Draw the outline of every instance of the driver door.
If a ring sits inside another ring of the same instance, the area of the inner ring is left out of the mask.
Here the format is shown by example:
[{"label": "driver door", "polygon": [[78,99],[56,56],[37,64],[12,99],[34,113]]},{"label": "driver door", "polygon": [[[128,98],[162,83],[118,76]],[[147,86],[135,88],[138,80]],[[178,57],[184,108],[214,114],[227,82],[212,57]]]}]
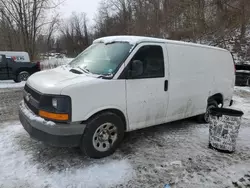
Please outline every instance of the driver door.
[{"label": "driver door", "polygon": [[132,57],[127,66],[126,70],[128,75],[131,70],[133,61],[136,62],[140,61],[143,65],[143,70],[141,74],[134,77],[126,77],[127,114],[129,122],[129,126],[130,130],[134,130],[155,125],[167,122],[166,121],[168,101],[168,87],[167,58],[166,50],[164,44],[144,43],[137,46],[135,50],[136,52]]}]

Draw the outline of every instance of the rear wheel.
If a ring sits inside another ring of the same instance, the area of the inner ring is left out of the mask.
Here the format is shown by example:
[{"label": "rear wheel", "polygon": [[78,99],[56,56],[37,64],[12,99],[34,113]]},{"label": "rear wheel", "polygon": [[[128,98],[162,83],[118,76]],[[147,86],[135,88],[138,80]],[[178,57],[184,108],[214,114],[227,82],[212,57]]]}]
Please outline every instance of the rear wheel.
[{"label": "rear wheel", "polygon": [[18,80],[17,79],[13,79],[14,82],[18,83]]},{"label": "rear wheel", "polygon": [[20,72],[17,76],[16,82],[17,81],[18,82],[27,81],[27,80],[30,75],[27,71],[24,71]]},{"label": "rear wheel", "polygon": [[100,114],[93,118],[87,123],[86,128],[82,137],[81,144],[80,142],[80,147],[83,153],[92,158],[100,158],[108,156],[114,153],[117,148],[123,139],[124,135],[124,124],[120,117],[110,112],[105,112],[101,114]]},{"label": "rear wheel", "polygon": [[210,115],[210,111],[212,108],[216,108],[218,107],[218,103],[214,100],[212,100],[208,102],[206,113],[198,116],[197,119],[199,123],[209,123]]}]

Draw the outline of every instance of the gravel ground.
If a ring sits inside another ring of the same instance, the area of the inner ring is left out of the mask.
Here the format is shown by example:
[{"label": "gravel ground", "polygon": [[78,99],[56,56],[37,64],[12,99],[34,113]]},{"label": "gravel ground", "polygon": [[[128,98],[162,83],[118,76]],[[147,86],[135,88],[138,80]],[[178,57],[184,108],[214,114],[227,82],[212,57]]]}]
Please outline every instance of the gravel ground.
[{"label": "gravel ground", "polygon": [[[121,146],[115,154],[104,159],[98,160],[93,160],[81,155],[79,149],[54,148],[31,139],[23,129],[18,121],[10,121],[3,123],[0,132],[0,166],[0,188],[6,188],[19,187],[23,188],[36,187],[63,187],[67,188],[100,187],[117,187],[121,188],[130,187],[146,187],[163,188],[165,184],[170,184],[172,188],[202,188],[200,187],[219,188],[250,187],[250,89],[244,89],[236,87],[235,92],[235,98],[236,102],[233,108],[240,108],[245,112],[237,144],[237,149],[235,153],[231,154],[220,153],[214,150],[208,149],[208,125],[204,124],[198,124],[192,119],[185,120],[136,131],[127,134],[124,141]],[[3,104],[8,107],[5,116],[0,116],[8,120],[17,118],[16,109],[17,102],[22,98],[20,90],[6,90],[0,92],[1,101],[0,108]]]},{"label": "gravel ground", "polygon": [[12,120],[17,120],[18,118],[18,104],[22,99],[23,94],[22,92],[23,88],[14,88],[10,89],[0,89],[0,122],[2,122]]}]

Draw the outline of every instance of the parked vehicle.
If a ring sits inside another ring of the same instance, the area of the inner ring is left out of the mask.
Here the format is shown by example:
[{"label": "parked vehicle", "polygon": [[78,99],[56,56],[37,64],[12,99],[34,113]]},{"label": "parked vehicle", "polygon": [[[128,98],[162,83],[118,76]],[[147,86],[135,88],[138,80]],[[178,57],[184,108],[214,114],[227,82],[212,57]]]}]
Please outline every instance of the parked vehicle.
[{"label": "parked vehicle", "polygon": [[15,61],[10,57],[6,57],[6,55],[1,55],[0,53],[0,80],[13,80],[16,82],[26,81],[30,75],[31,75],[39,71],[40,71],[40,63],[34,63],[26,62],[18,63]]},{"label": "parked vehicle", "polygon": [[19,116],[24,129],[34,138],[55,146],[79,146],[86,155],[96,159],[107,156],[113,153],[121,142],[125,132],[152,126],[199,115],[198,119],[208,123],[210,109],[219,105],[228,106],[232,104],[235,79],[235,72],[233,59],[229,51],[218,48],[190,43],[145,37],[118,36],[116,37],[107,37],[95,40],[93,44],[67,65],[35,74],[30,77],[26,83],[24,101],[20,103]]},{"label": "parked vehicle", "polygon": [[246,65],[248,64],[244,65],[236,65],[236,84],[234,85],[239,86],[250,86],[250,65]]},{"label": "parked vehicle", "polygon": [[28,53],[26,52],[9,51],[8,51],[0,51],[1,56],[2,55],[5,55],[7,57],[11,57],[15,62],[20,63],[21,61],[21,63],[25,62],[26,63],[30,62],[30,58]]}]

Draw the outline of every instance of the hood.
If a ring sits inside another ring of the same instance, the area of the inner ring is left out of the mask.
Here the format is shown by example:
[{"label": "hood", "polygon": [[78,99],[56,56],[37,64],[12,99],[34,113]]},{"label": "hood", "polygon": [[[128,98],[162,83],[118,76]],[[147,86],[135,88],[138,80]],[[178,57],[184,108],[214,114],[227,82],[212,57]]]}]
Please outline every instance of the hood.
[{"label": "hood", "polygon": [[28,85],[38,91],[45,94],[61,94],[62,89],[70,85],[73,85],[81,82],[89,82],[93,81],[98,79],[89,75],[81,74],[76,74],[69,71],[71,69],[69,69],[64,66],[62,66],[57,68],[49,70],[43,71],[38,72],[30,76],[27,82]]}]

